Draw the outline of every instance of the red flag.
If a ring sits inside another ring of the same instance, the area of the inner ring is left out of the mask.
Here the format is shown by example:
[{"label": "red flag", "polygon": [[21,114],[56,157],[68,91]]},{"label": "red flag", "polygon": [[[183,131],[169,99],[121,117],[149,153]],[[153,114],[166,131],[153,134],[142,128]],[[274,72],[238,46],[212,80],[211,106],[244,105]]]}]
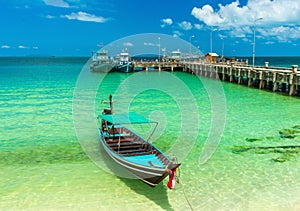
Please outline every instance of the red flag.
[{"label": "red flag", "polygon": [[174,168],[176,169],[170,170],[169,175],[169,180],[167,184],[167,185],[169,189],[173,189],[175,186],[176,181],[175,178],[175,173],[177,169],[178,168]]}]

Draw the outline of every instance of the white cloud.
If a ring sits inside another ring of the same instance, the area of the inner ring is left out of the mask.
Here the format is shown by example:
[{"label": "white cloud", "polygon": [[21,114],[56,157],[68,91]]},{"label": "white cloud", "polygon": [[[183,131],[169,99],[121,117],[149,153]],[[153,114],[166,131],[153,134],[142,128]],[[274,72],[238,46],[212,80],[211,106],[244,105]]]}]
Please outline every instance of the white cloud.
[{"label": "white cloud", "polygon": [[[258,28],[263,28],[266,30],[262,34],[266,37],[277,38],[283,41],[288,41],[290,38],[295,39],[299,39],[299,31],[300,9],[300,1],[290,0],[248,0],[247,5],[242,6],[238,0],[235,1],[226,5],[219,4],[217,9],[214,10],[213,7],[207,4],[200,8],[194,7],[191,12],[194,17],[208,26],[213,27],[211,26],[217,27],[222,30],[231,30],[230,34],[233,36],[242,37],[249,35],[249,33],[253,33],[253,25],[256,19],[262,17],[263,19],[259,21],[256,21]],[[288,30],[292,30],[292,32],[288,33]]]},{"label": "white cloud", "polygon": [[107,19],[103,17],[99,16],[95,16],[95,15],[83,12],[79,11],[81,12],[74,13],[73,11],[70,15],[65,15],[60,17],[66,18],[70,20],[77,20],[82,21],[95,22],[102,23],[106,21],[107,21]]},{"label": "white cloud", "polygon": [[252,40],[250,40],[247,38],[243,38],[241,39],[245,42],[252,42]]},{"label": "white cloud", "polygon": [[205,5],[201,8],[194,7],[191,13],[194,17],[203,22],[209,26],[213,26],[226,27],[230,26],[253,25],[255,18],[263,17],[264,24],[270,24],[287,23],[291,24],[292,23],[296,24],[299,22],[300,14],[300,1],[288,0],[279,0],[275,1],[267,0],[249,0],[246,6],[241,6],[238,0],[231,3],[224,6],[220,4],[218,10],[214,11],[211,5]]},{"label": "white cloud", "polygon": [[2,44],[1,49],[7,49],[11,48],[11,47],[7,45],[3,45]]},{"label": "white cloud", "polygon": [[194,27],[199,30],[201,30],[203,27],[203,25],[199,24],[194,24]]},{"label": "white cloud", "polygon": [[[11,49],[11,48],[15,49],[17,47],[12,47],[8,45],[3,45],[2,44],[1,49]],[[17,46],[18,49],[30,49],[31,47],[26,46],[22,45]],[[35,46],[31,48],[34,49],[36,50],[39,49],[37,46]]]},{"label": "white cloud", "polygon": [[191,30],[193,27],[191,23],[186,21],[182,21],[181,23],[178,23],[179,27],[184,30]]},{"label": "white cloud", "polygon": [[192,15],[201,21],[202,21],[207,25],[211,26],[215,26],[221,24],[223,21],[219,14],[214,12],[213,8],[209,5],[205,5],[201,8],[194,7],[192,11]]},{"label": "white cloud", "polygon": [[269,29],[258,29],[259,33],[263,36],[266,37],[268,36],[275,37],[278,41],[283,42],[291,42],[291,39],[300,39],[300,26],[280,26],[278,27],[273,27]]},{"label": "white cloud", "polygon": [[19,45],[18,48],[21,49],[27,49],[28,47],[21,45]]},{"label": "white cloud", "polygon": [[266,45],[271,45],[275,43],[276,42],[270,41],[265,42]]},{"label": "white cloud", "polygon": [[183,33],[179,32],[181,31],[176,30],[174,31],[173,32],[173,37],[178,37],[183,36]]},{"label": "white cloud", "polygon": [[147,46],[156,46],[158,45],[150,42],[144,42],[144,45]]},{"label": "white cloud", "polygon": [[130,47],[134,46],[133,43],[129,42],[126,42],[122,44],[125,46]]},{"label": "white cloud", "polygon": [[44,3],[47,5],[56,7],[69,8],[70,6],[68,3],[62,0],[44,0]]},{"label": "white cloud", "polygon": [[161,22],[164,23],[160,26],[163,28],[168,25],[172,25],[173,24],[173,20],[170,18],[165,18],[167,19],[162,19]]},{"label": "white cloud", "polygon": [[55,17],[56,16],[48,15],[45,17],[48,19],[54,19]]},{"label": "white cloud", "polygon": [[251,34],[251,36],[253,32],[253,28],[252,30],[249,26],[240,26],[242,27],[235,28],[231,30],[230,30],[227,32],[231,37],[244,38],[248,35],[246,34]]}]

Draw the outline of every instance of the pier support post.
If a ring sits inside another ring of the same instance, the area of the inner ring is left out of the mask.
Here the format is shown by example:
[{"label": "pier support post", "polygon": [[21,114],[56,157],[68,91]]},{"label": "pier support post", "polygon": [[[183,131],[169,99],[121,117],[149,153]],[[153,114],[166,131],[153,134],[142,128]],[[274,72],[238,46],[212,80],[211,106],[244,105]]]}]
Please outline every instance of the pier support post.
[{"label": "pier support post", "polygon": [[248,80],[248,87],[252,87],[253,82],[253,78],[249,77]]},{"label": "pier support post", "polygon": [[293,65],[292,68],[292,74],[290,75],[289,86],[289,94],[290,96],[294,96],[296,93],[295,79],[295,75],[297,74],[298,69],[298,65]]},{"label": "pier support post", "polygon": [[158,69],[160,73],[161,71],[161,66],[159,64]]},{"label": "pier support post", "polygon": [[253,83],[253,78],[251,73],[251,69],[248,69],[248,75],[247,73],[248,81],[248,87],[252,87]]},{"label": "pier support post", "polygon": [[211,65],[209,78],[213,78],[213,73],[214,75],[213,71],[214,73],[215,66]]},{"label": "pier support post", "polygon": [[234,82],[235,80],[234,81],[235,77],[233,73],[233,64],[235,63],[231,62],[230,73],[230,82]]},{"label": "pier support post", "polygon": [[264,80],[263,79],[263,73],[261,70],[259,73],[259,81],[260,79],[259,89],[263,89],[265,84]]},{"label": "pier support post", "polygon": [[222,81],[225,81],[226,80],[225,71],[225,66],[222,66]]},{"label": "pier support post", "polygon": [[275,72],[273,75],[273,81],[274,83],[273,88],[273,92],[278,92],[279,90],[279,82],[277,80],[277,75]]},{"label": "pier support post", "polygon": [[242,84],[243,77],[241,75],[241,69],[239,69],[238,72],[238,84]]},{"label": "pier support post", "polygon": [[200,68],[200,64],[197,64],[197,70],[196,74],[199,75],[200,75],[200,70],[201,72]]}]

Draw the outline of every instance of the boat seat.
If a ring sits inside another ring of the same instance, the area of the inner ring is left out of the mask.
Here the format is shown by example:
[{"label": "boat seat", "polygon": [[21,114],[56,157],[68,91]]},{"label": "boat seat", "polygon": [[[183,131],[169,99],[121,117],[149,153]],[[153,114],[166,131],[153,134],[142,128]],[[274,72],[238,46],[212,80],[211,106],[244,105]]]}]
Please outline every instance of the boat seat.
[{"label": "boat seat", "polygon": [[121,147],[124,146],[137,146],[142,147],[142,144],[141,143],[127,142],[119,142],[121,143],[117,142],[110,142],[107,144],[111,147],[118,146],[120,145]]},{"label": "boat seat", "polygon": [[133,136],[129,134],[120,133],[122,134],[118,133],[110,133],[106,131],[104,131],[103,134],[105,138],[113,138],[111,137],[119,138],[117,137],[132,138]]},{"label": "boat seat", "polygon": [[139,143],[141,142],[136,142],[132,139],[128,138],[120,138],[120,139],[117,137],[116,136],[113,140],[113,137],[109,137],[112,138],[106,141],[108,144],[116,143],[120,143],[118,142],[123,143]]},{"label": "boat seat", "polygon": [[142,149],[136,149],[134,150],[118,150],[120,151],[116,150],[116,151],[120,152],[118,153],[123,155],[125,154],[126,155],[133,153],[137,153],[142,152],[140,153],[146,152]]},{"label": "boat seat", "polygon": [[114,145],[112,146],[110,145],[109,144],[110,148],[115,149],[122,149],[120,150],[125,149],[136,149],[137,148],[142,149],[141,146],[141,145],[136,144],[134,145],[123,145],[117,146],[119,145]]},{"label": "boat seat", "polygon": [[150,151],[146,152],[148,151],[144,151],[140,152],[135,152],[128,154],[124,155],[129,157],[134,156],[140,156],[154,154],[154,153]]}]

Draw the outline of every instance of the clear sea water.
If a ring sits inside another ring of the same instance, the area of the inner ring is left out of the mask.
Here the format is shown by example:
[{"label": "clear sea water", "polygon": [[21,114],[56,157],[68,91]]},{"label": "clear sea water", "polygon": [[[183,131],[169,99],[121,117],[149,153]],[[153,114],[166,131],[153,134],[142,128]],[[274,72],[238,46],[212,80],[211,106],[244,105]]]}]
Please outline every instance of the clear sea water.
[{"label": "clear sea water", "polygon": [[[199,159],[211,130],[215,95],[211,96],[206,88],[217,86],[216,81],[197,77],[193,75],[178,72],[165,74],[156,72],[127,74],[113,73],[106,75],[91,73],[83,67],[89,58],[0,58],[0,203],[1,210],[160,210],[210,210],[300,210],[300,155],[299,151],[300,141],[299,120],[300,106],[300,99],[230,83],[221,83],[222,91],[225,97],[225,103],[217,105],[225,120],[224,131],[214,131],[222,134],[220,143],[211,158],[206,163],[200,163]],[[103,166],[99,165],[105,158],[98,149],[97,130],[95,125],[96,117],[106,106],[101,103],[102,99],[107,99],[109,93],[115,93],[116,102],[115,107],[116,111],[131,110],[159,121],[161,125],[153,139],[155,145],[167,152],[178,153],[181,157],[180,180],[182,184],[177,184],[174,190],[168,190],[165,181],[154,189],[139,181],[115,176]],[[300,58],[289,59],[277,57],[256,59],[257,65],[266,60],[277,66],[289,67],[293,64],[300,64]],[[199,122],[195,138],[189,135],[196,132],[183,127],[186,122],[196,118]],[[85,105],[85,101],[79,101],[90,96],[95,96],[95,105]],[[192,147],[187,150],[182,142],[175,150],[178,136],[188,144],[192,143]],[[295,137],[283,138],[279,132],[287,128]],[[245,152],[236,152],[237,147],[253,147]],[[76,92],[80,80],[88,85]],[[95,93],[91,92],[90,82],[98,85]],[[79,112],[79,130],[75,112]],[[93,155],[86,156],[85,152],[96,151]],[[294,146],[295,148],[286,149],[278,146]],[[194,103],[197,110],[189,109]],[[74,107],[74,101],[78,106],[82,102],[82,107]],[[83,144],[78,139],[87,140]],[[94,161],[97,156],[102,159]],[[94,150],[86,147],[94,146]],[[129,104],[124,103],[129,99]]]}]

